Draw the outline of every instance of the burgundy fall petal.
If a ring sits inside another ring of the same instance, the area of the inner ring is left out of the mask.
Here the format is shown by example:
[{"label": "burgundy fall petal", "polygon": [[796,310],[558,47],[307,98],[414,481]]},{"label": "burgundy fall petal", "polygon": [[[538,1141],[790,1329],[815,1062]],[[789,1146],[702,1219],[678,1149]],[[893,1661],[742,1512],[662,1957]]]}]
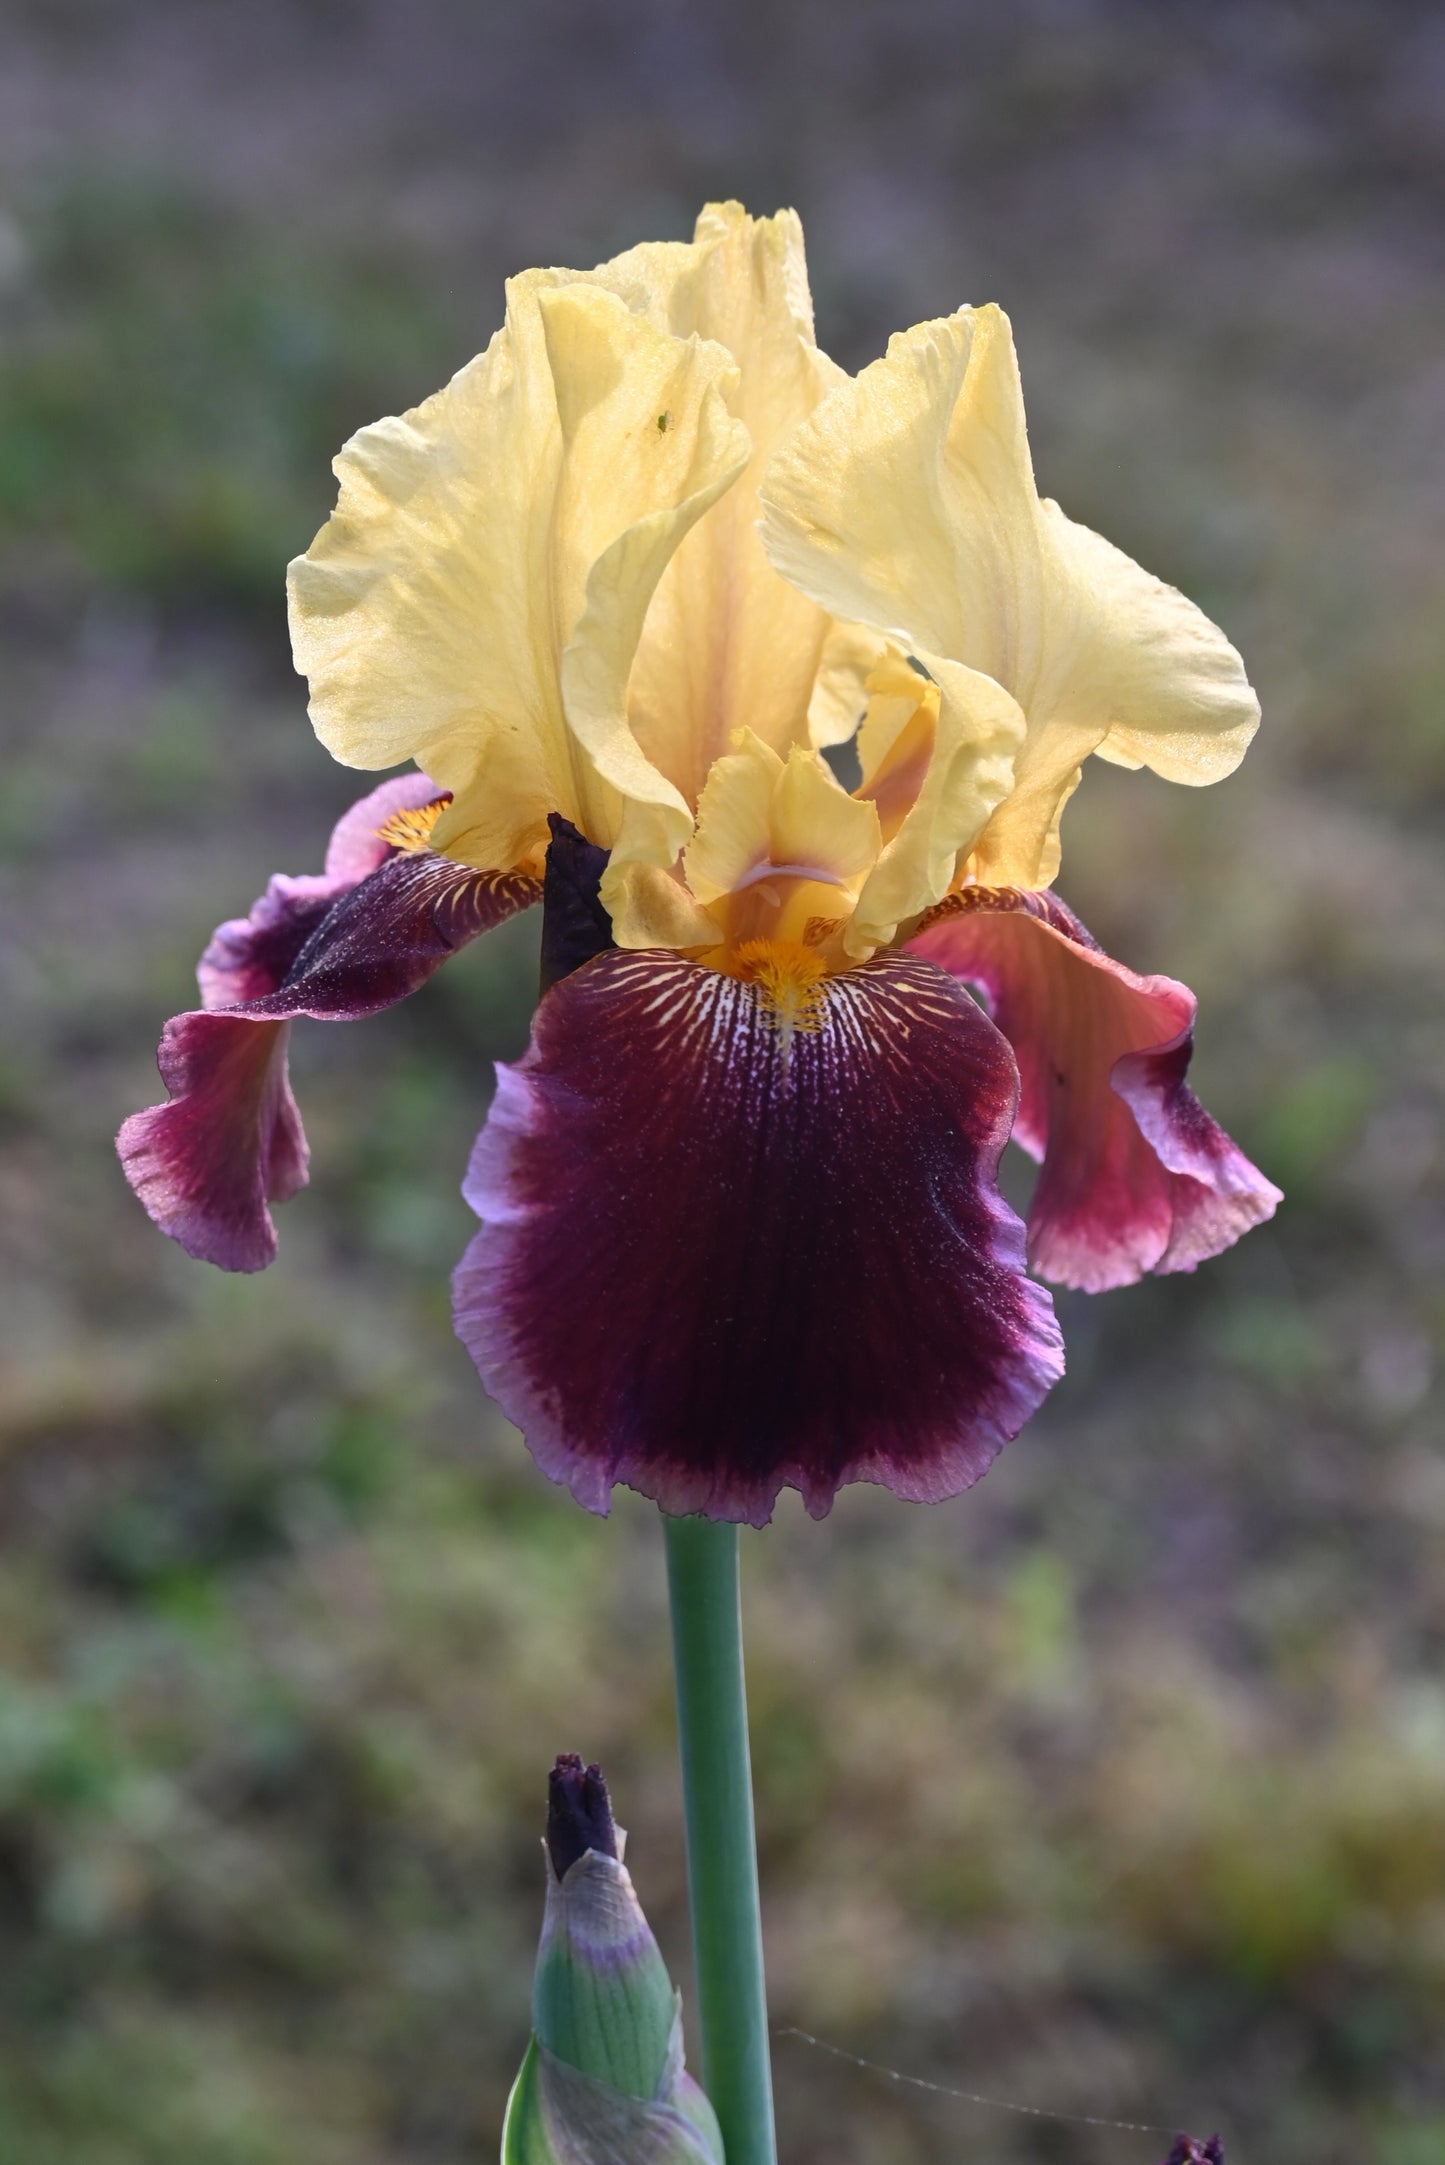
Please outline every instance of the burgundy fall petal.
[{"label": "burgundy fall petal", "polygon": [[154,1222],[194,1256],[231,1270],[260,1270],[274,1258],[277,1238],[266,1204],[284,1200],[306,1183],[308,1152],[286,1071],[290,1020],[300,1016],[349,1021],[377,1012],[414,992],[458,947],[538,898],[541,883],[518,875],[482,873],[424,850],[395,850],[376,830],[394,813],[434,802],[438,792],[426,776],[410,775],[383,784],[346,813],[333,833],[323,876],[273,879],[248,918],[220,926],[198,967],[205,1009],[174,1017],[163,1033],[158,1062],[171,1102],[130,1116],[119,1131],[118,1148],[125,1174]]},{"label": "burgundy fall petal", "polygon": [[163,1031],[157,1063],[172,1102],[130,1116],[119,1131],[118,1147],[127,1179],[154,1222],[193,1256],[232,1271],[258,1271],[275,1258],[276,1237],[266,1202],[285,1200],[307,1183],[308,1150],[287,1074],[285,1022],[256,1023],[229,1015],[195,1011],[172,1018]]},{"label": "burgundy fall petal", "polygon": [[229,920],[218,927],[200,960],[197,973],[205,1009],[231,1006],[275,991],[284,981],[298,954],[336,901],[394,854],[378,830],[396,813],[432,804],[440,793],[428,775],[412,773],[387,780],[348,809],[332,830],[322,875],[274,876],[246,918]]},{"label": "burgundy fall petal", "polygon": [[540,899],[541,881],[521,874],[485,872],[424,851],[394,854],[358,885],[338,898],[303,945],[279,988],[225,1010],[257,1020],[289,1020],[304,1016],[324,1020],[357,1020],[381,1011],[416,991],[454,952],[508,916]]},{"label": "burgundy fall petal", "polygon": [[969,887],[941,905],[907,947],[982,989],[998,1026],[1014,1048],[1022,1079],[1015,1138],[1043,1165],[1028,1216],[1029,1262],[1051,1281],[1093,1292],[1133,1282],[1146,1273],[1191,1270],[1271,1215],[1282,1197],[1237,1148],[1186,1085],[1196,1001],[1186,986],[1163,976],[1140,977],[1106,955],[1069,910],[1052,895]]},{"label": "burgundy fall petal", "polygon": [[1025,1279],[1022,1227],[995,1189],[995,1170],[1015,1109],[1016,1072],[1003,1037],[947,974],[917,959],[890,955],[827,981],[824,1025],[784,1040],[761,991],[665,951],[605,953],[557,985],[540,1004],[524,1061],[505,1067],[463,1191],[483,1222],[454,1278],[456,1323],[487,1388],[522,1431],[539,1465],[593,1511],[606,1512],[614,1483],[626,1483],[672,1511],[764,1524],[785,1484],[821,1517],[845,1481],[879,1481],[908,1499],[936,1501],[970,1486],[1037,1407],[1062,1370],[1062,1345],[1048,1294]]}]

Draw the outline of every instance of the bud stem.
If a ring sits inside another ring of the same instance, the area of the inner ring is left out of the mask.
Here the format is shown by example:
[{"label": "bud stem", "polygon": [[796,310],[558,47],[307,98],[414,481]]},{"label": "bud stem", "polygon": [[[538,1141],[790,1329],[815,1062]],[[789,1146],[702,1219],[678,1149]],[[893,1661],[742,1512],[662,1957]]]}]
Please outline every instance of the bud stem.
[{"label": "bud stem", "polygon": [[719,2118],[728,2165],[776,2165],[776,2155],[741,1630],[737,1526],[697,1517],[665,1519],[703,2085]]}]

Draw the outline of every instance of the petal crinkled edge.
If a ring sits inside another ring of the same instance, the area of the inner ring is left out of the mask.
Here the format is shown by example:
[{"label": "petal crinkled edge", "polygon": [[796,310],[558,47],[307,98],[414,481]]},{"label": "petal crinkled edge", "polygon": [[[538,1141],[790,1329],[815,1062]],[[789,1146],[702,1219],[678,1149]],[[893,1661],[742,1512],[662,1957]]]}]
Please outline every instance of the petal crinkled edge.
[{"label": "petal crinkled edge", "polygon": [[1146,1274],[1192,1269],[1274,1214],[1282,1193],[1256,1169],[1207,1112],[1187,1084],[1196,1001],[1186,986],[1164,976],[1139,976],[1105,954],[1070,911],[1052,894],[969,886],[933,911],[908,947],[983,990],[993,1018],[1013,1047],[1022,1079],[1015,1137],[1043,1166],[1028,1214],[1029,1262],[1051,1282],[1095,1292],[1134,1282]]}]

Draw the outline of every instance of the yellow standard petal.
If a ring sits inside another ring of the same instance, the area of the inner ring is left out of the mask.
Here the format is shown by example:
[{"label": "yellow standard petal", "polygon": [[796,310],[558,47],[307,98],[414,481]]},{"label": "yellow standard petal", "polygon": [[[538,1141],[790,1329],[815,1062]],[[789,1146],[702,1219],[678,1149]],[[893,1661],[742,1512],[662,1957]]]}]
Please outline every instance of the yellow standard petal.
[{"label": "yellow standard petal", "polygon": [[869,706],[869,678],[888,650],[888,642],[877,633],[862,626],[834,623],[824,644],[809,703],[806,741],[819,748],[843,744],[855,735]]},{"label": "yellow standard petal", "polygon": [[[1010,324],[994,307],[919,326],[891,341],[887,356],[832,394],[775,456],[762,483],[765,542],[773,563],[824,608],[892,634],[938,674],[937,659],[990,678],[1015,701],[1027,727],[1016,756],[1013,786],[974,840],[972,870],[993,883],[1043,887],[1058,869],[1058,819],[1088,753],[1151,767],[1169,779],[1208,782],[1233,770],[1258,724],[1258,706],[1233,647],[1196,607],[1036,495]],[[983,736],[994,745],[997,716]]]},{"label": "yellow standard petal", "polygon": [[[723,347],[668,335],[608,292],[558,273],[532,272],[509,284],[506,323],[489,348],[420,409],[360,432],[335,462],[341,490],[335,515],[290,573],[291,626],[297,665],[311,680],[311,714],[321,740],[347,765],[385,767],[413,759],[454,795],[434,837],[436,847],[489,869],[539,862],[549,811],[561,811],[600,844],[613,845],[629,818],[670,838],[674,855],[690,826],[689,808],[663,777],[617,748],[628,674],[646,608],[671,551],[746,464],[749,443],[722,395],[734,365]],[[567,727],[566,697],[578,701],[578,728]]]},{"label": "yellow standard petal", "polygon": [[881,838],[877,810],[844,790],[817,751],[795,745],[784,760],[750,730],[737,732],[736,749],[715,763],[699,806],[696,832],[684,856],[688,891],[723,931],[726,953],[763,941],[818,949],[844,931],[861,888],[878,857]]},{"label": "yellow standard petal", "polygon": [[836,738],[844,656],[829,615],[771,568],[757,535],[759,478],[778,444],[845,375],[816,347],[800,222],[791,210],[757,220],[731,201],[704,209],[691,244],[651,244],[630,251],[591,273],[673,335],[717,341],[738,361],[738,375],[725,391],[731,413],[747,428],[753,451],[745,473],[685,539],[659,583],[637,653],[629,693],[629,717],[641,749],[691,804],[696,804],[712,763],[728,752],[735,730],[746,725],[778,752],[808,739],[808,711],[826,648],[832,677],[818,709],[828,742]]},{"label": "yellow standard petal", "polygon": [[750,730],[737,733],[736,750],[714,764],[699,810],[696,831],[684,858],[689,889],[706,906],[772,872],[808,877],[850,891],[875,864],[881,842],[877,809],[844,791],[818,752],[794,746],[785,761]]},{"label": "yellow standard petal", "polygon": [[884,847],[861,891],[845,937],[848,953],[859,960],[891,942],[902,924],[944,897],[955,882],[961,863],[1009,791],[1025,722],[1016,703],[993,678],[935,654],[927,662],[891,651],[869,678],[870,701],[858,744],[865,774],[856,795],[877,807]]},{"label": "yellow standard petal", "polygon": [[736,749],[715,762],[700,804],[695,833],[685,852],[684,868],[690,893],[704,906],[724,898],[750,878],[756,870],[773,862],[771,813],[774,792],[784,772],[784,760],[755,734],[744,730],[738,733]]}]

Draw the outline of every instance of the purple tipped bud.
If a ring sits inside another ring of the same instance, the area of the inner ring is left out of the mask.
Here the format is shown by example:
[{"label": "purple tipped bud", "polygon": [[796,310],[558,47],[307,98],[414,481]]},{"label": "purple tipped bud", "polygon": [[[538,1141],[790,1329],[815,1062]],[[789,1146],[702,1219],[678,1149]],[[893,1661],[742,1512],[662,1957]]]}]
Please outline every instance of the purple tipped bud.
[{"label": "purple tipped bud", "polygon": [[550,1776],[546,1846],[557,1880],[563,1879],[570,1866],[590,1850],[614,1859],[619,1856],[618,1841],[607,1788],[599,1766],[595,1762],[585,1766],[579,1754],[559,1754]]},{"label": "purple tipped bud", "polygon": [[1178,2138],[1163,2165],[1224,2165],[1224,2155],[1220,2140],[1217,2134],[1202,2143],[1183,2135]]},{"label": "purple tipped bud", "polygon": [[623,1845],[600,1769],[569,1753],[558,1758],[550,1775],[545,1912],[533,1984],[533,2039],[510,2100],[503,2142],[504,2165],[722,2165],[721,2138],[708,2100],[685,2070],[680,2003],[619,1851]]}]

